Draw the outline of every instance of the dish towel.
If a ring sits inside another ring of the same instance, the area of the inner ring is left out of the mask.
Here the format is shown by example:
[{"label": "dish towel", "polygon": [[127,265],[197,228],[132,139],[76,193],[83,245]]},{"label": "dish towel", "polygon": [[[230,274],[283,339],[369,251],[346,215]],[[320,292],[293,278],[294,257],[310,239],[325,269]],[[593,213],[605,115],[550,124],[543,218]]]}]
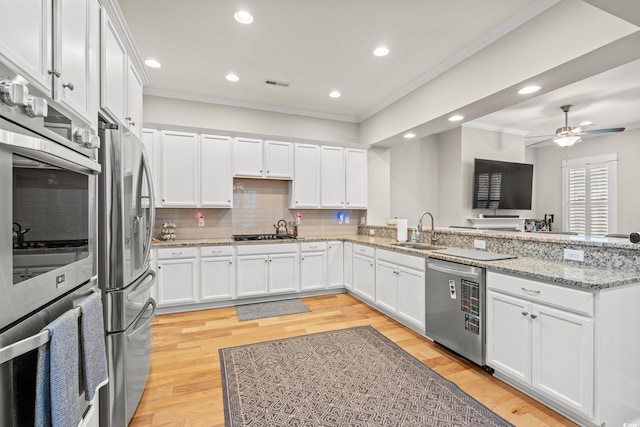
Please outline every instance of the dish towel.
[{"label": "dish towel", "polygon": [[38,349],[38,355],[36,381],[35,427],[77,427],[81,417],[78,406],[79,382],[78,317],[76,310],[69,310],[49,324],[45,329],[49,331],[49,342]]},{"label": "dish towel", "polygon": [[98,389],[108,382],[107,366],[105,346],[105,338],[103,318],[103,308],[100,293],[94,293],[83,299],[78,305],[83,313],[80,320],[81,326],[81,342],[85,389],[85,397],[87,401],[92,401]]}]

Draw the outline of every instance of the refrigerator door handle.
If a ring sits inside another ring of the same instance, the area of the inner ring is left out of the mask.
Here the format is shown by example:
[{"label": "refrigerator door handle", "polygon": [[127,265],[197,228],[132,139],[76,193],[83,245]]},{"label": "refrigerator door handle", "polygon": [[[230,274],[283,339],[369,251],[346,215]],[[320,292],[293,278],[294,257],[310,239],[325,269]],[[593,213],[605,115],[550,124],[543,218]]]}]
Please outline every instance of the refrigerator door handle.
[{"label": "refrigerator door handle", "polygon": [[[137,281],[132,284],[132,290],[127,295],[127,300],[132,301],[141,294],[145,292],[152,287],[155,282],[156,274],[154,270],[149,269],[146,273],[141,276]],[[146,283],[144,283],[148,278],[152,278]]]},{"label": "refrigerator door handle", "polygon": [[[142,330],[144,330],[153,319],[155,315],[156,309],[156,303],[154,299],[150,298],[143,310],[142,309],[133,323],[131,332],[126,333],[127,340],[131,340],[134,336]],[[152,311],[151,315],[139,324],[144,314],[147,310],[149,306],[152,306]]]},{"label": "refrigerator door handle", "polygon": [[149,200],[149,207],[150,215],[148,224],[148,230],[147,243],[145,246],[144,257],[145,263],[149,258],[153,236],[153,230],[155,222],[155,198],[153,185],[152,180],[152,176],[150,166],[145,153],[144,148],[142,151],[142,160],[141,160],[148,188]]}]

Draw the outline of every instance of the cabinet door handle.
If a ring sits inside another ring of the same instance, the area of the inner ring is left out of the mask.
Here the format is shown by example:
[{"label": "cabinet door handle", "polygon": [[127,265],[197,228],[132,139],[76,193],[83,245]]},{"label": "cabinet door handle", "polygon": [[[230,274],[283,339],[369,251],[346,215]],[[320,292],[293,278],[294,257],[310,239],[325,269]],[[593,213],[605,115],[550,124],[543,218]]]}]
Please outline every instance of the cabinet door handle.
[{"label": "cabinet door handle", "polygon": [[523,287],[521,287],[522,290],[526,292],[536,294],[540,294],[541,291],[539,290],[535,290],[527,289]]},{"label": "cabinet door handle", "polygon": [[71,91],[75,90],[74,89],[74,86],[72,82],[68,82],[70,83],[62,84],[63,88],[67,88]]},{"label": "cabinet door handle", "polygon": [[520,313],[524,316],[527,316],[528,314],[528,312],[524,311],[523,311]]},{"label": "cabinet door handle", "polygon": [[536,314],[532,314],[529,316],[533,319],[534,319],[538,317]]},{"label": "cabinet door handle", "polygon": [[304,261],[305,258],[303,257],[302,256],[301,261]]},{"label": "cabinet door handle", "polygon": [[59,78],[61,75],[61,71],[58,69],[54,69],[56,70],[48,70],[48,74],[50,75],[54,75],[54,76]]},{"label": "cabinet door handle", "polygon": [[231,261],[229,261],[229,264],[233,264],[233,262]]}]

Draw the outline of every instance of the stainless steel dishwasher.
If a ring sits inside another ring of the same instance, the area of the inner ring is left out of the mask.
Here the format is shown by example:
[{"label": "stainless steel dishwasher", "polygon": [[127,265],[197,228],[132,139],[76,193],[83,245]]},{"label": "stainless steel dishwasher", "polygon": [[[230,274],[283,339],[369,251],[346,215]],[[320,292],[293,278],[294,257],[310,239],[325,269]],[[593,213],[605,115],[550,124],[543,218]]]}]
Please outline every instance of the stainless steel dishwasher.
[{"label": "stainless steel dishwasher", "polygon": [[480,366],[485,366],[485,269],[457,263],[427,258],[426,285],[426,335],[430,338]]}]

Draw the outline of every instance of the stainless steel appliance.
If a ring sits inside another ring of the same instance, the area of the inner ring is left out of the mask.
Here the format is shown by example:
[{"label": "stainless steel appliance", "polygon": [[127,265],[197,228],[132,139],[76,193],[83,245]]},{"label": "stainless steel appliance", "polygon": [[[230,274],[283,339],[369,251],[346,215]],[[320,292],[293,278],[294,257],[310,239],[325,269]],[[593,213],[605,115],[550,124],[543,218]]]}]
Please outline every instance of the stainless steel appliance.
[{"label": "stainless steel appliance", "polygon": [[[33,425],[35,402],[35,386],[37,350],[49,337],[40,331],[54,319],[72,307],[97,284],[97,214],[96,210],[97,176],[101,169],[96,160],[98,139],[88,132],[74,126],[84,122],[64,115],[50,106],[47,100],[23,79],[4,64],[0,64],[0,199],[0,324],[0,425],[13,427]],[[78,397],[80,407],[89,407],[80,391]]]},{"label": "stainless steel appliance", "polygon": [[483,268],[434,259],[427,259],[426,284],[426,321],[425,330],[428,337],[481,366],[485,366],[485,272]]},{"label": "stainless steel appliance", "polygon": [[144,389],[150,368],[151,350],[151,321],[155,315],[156,305],[151,293],[155,280],[155,272],[150,269],[150,257],[151,241],[154,223],[154,203],[152,183],[149,167],[142,142],[134,135],[117,124],[101,121],[99,134],[101,139],[100,158],[104,170],[99,179],[99,260],[98,267],[100,286],[105,290],[105,325],[107,336],[107,354],[110,382],[102,391],[100,398],[101,425],[116,427],[127,426],[138,405]]},{"label": "stainless steel appliance", "polygon": [[0,330],[8,326],[91,279],[96,273],[96,175],[100,170],[100,165],[95,161],[52,140],[46,139],[5,119],[0,118],[0,224],[0,258]]}]

